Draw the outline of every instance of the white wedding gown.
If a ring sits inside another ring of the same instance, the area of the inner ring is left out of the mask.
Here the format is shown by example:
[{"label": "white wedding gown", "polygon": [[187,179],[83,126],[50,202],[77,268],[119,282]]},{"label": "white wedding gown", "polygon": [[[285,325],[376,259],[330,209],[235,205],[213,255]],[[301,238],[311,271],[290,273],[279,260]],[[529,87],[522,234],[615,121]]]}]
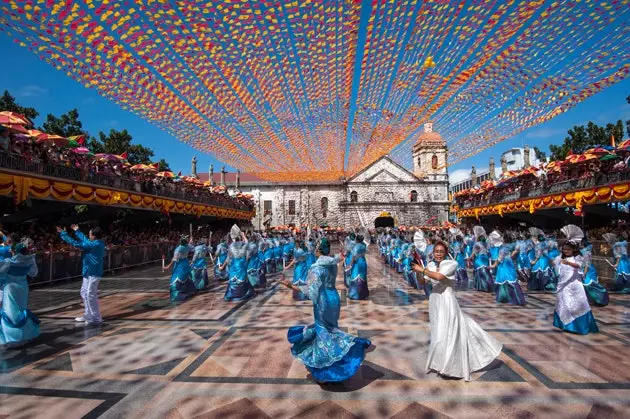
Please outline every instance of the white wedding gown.
[{"label": "white wedding gown", "polygon": [[445,376],[460,378],[470,381],[470,374],[487,366],[499,355],[502,349],[502,344],[483,330],[472,318],[462,312],[460,308],[451,285],[458,265],[457,261],[445,260],[440,263],[439,269],[433,261],[427,265],[427,270],[440,273],[448,278],[444,281],[438,281],[426,278],[432,282],[433,287],[429,300],[430,330],[430,343],[427,360],[427,372],[434,371]]}]

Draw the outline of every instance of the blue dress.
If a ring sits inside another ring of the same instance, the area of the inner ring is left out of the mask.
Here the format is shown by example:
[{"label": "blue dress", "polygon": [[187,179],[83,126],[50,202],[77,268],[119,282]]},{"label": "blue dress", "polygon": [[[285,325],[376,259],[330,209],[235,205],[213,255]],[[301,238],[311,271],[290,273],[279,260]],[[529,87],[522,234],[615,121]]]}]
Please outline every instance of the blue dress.
[{"label": "blue dress", "polygon": [[466,263],[466,258],[464,253],[464,249],[462,243],[457,241],[453,243],[452,248],[455,259],[458,264],[455,276],[458,282],[468,282],[468,276],[466,268],[467,268]]},{"label": "blue dress", "polygon": [[267,240],[266,244],[267,244],[266,248],[264,251],[264,259],[266,267],[266,273],[271,274],[276,272],[276,265],[274,257],[275,257],[274,244],[272,240]]},{"label": "blue dress", "polygon": [[365,257],[367,250],[365,243],[357,243],[352,250],[352,255],[351,268],[349,278],[349,283],[348,298],[355,300],[366,300],[369,296],[369,291],[367,279],[367,262]]},{"label": "blue dress", "polygon": [[259,248],[257,242],[250,242],[247,246],[247,256],[248,260],[247,271],[247,276],[250,283],[253,287],[257,287],[259,282],[260,272],[260,268],[261,264],[258,255]]},{"label": "blue dress", "polygon": [[531,261],[528,254],[530,246],[529,242],[525,240],[520,240],[516,242],[516,248],[518,251],[516,258],[516,266],[517,272],[522,281],[526,282],[530,280],[531,266]]},{"label": "blue dress", "polygon": [[277,239],[275,240],[274,241],[274,258],[276,266],[276,272],[282,272],[283,268],[284,268],[283,263],[283,255],[284,241],[282,241],[278,239]]},{"label": "blue dress", "polygon": [[311,269],[309,268],[315,263],[317,259],[316,252],[316,246],[315,242],[310,241],[308,242],[307,243],[307,255],[306,259],[307,265],[307,269]]},{"label": "blue dress", "polygon": [[518,281],[518,275],[511,255],[514,249],[512,245],[505,245],[501,247],[498,258],[499,262],[496,269],[495,284],[496,299],[497,303],[506,303],[516,305],[525,305],[525,297]]},{"label": "blue dress", "polygon": [[227,247],[225,243],[220,243],[217,247],[215,254],[214,271],[215,279],[219,281],[224,281],[228,279],[228,274],[227,269],[220,269],[220,266],[224,264],[226,260],[228,255],[228,251]]},{"label": "blue dress", "polygon": [[557,279],[556,274],[552,264],[552,260],[548,255],[547,242],[540,242],[536,244],[534,251],[534,257],[532,261],[538,258],[535,264],[531,267],[531,271],[528,280],[528,290],[540,291],[545,290],[552,291],[556,291]]},{"label": "blue dress", "polygon": [[191,267],[189,263],[188,256],[189,253],[195,249],[191,246],[179,245],[175,250],[173,260],[174,264],[170,284],[170,298],[172,302],[183,301],[193,296],[198,291],[191,277]]},{"label": "blue dress", "polygon": [[613,248],[614,254],[618,261],[615,276],[615,280],[611,289],[615,291],[620,291],[623,293],[630,293],[630,260],[627,254],[627,242],[625,241],[614,243]]},{"label": "blue dress", "polygon": [[[304,249],[298,248],[294,251],[295,264],[294,265],[293,277],[292,284],[301,287],[306,286],[307,282],[307,276],[309,267],[307,261],[307,253]],[[293,299],[299,301],[308,300],[308,295],[300,291],[293,290]]]},{"label": "blue dress", "polygon": [[344,245],[344,249],[345,255],[344,262],[343,267],[344,265],[344,285],[349,288],[350,267],[352,260],[352,250],[355,244],[355,241],[347,238]]},{"label": "blue dress", "polygon": [[234,242],[229,246],[227,262],[228,264],[228,285],[224,296],[224,300],[229,301],[241,301],[249,299],[255,296],[255,292],[253,287],[248,279],[247,273],[248,261],[247,257],[248,243],[242,242]]},{"label": "blue dress", "polygon": [[590,245],[581,250],[582,255],[584,260],[583,265],[583,269],[586,273],[582,280],[589,303],[598,306],[606,306],[609,302],[609,294],[605,287],[598,282],[598,276],[597,271],[593,263],[591,254],[592,250],[592,245]]},{"label": "blue dress", "polygon": [[466,236],[464,240],[465,245],[464,246],[464,251],[465,259],[470,260],[473,258],[474,254],[473,255],[474,247],[474,241],[471,236]]},{"label": "blue dress", "polygon": [[266,277],[266,266],[264,253],[267,247],[267,243],[262,239],[258,244],[258,248],[257,257],[259,261],[258,280],[254,288],[261,288],[265,289],[267,284]]},{"label": "blue dress", "polygon": [[546,245],[547,243],[547,255],[551,261],[554,261],[559,255],[560,257],[560,252],[558,248],[558,244],[556,240],[554,239],[548,239]]},{"label": "blue dress", "polygon": [[489,249],[489,257],[491,262],[494,263],[499,257],[501,246],[491,246]]},{"label": "blue dress", "polygon": [[0,309],[0,348],[18,346],[33,340],[40,335],[40,321],[28,308],[29,289],[27,276],[35,277],[38,271],[34,255],[23,255],[19,254],[0,262],[0,286],[3,290],[2,305]]},{"label": "blue dress", "polygon": [[338,322],[340,315],[340,298],[335,286],[338,259],[330,256],[320,256],[309,272],[307,285],[304,290],[313,303],[314,324],[307,326],[293,326],[288,331],[288,341],[292,346],[291,351],[293,356],[303,362],[315,381],[322,383],[329,382],[339,382],[347,380],[357,372],[364,359],[366,351],[371,343],[368,339],[353,336],[339,329]]},{"label": "blue dress", "polygon": [[489,259],[485,245],[481,243],[476,243],[473,250],[474,258],[473,269],[474,267],[474,275],[475,289],[484,292],[493,292],[494,288],[494,282],[490,272]]},{"label": "blue dress", "polygon": [[192,278],[196,288],[199,290],[201,290],[208,286],[209,282],[208,280],[207,267],[206,256],[208,253],[208,249],[205,244],[201,244],[194,248],[194,254],[192,264]]}]

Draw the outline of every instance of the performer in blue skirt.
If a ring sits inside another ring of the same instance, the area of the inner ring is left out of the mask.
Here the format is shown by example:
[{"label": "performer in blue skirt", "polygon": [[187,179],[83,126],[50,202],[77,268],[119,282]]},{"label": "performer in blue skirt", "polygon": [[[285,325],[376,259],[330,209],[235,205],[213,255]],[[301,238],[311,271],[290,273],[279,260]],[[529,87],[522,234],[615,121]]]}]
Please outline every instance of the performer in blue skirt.
[{"label": "performer in blue skirt", "polygon": [[362,235],[358,235],[356,238],[356,243],[352,251],[351,265],[350,268],[348,298],[355,300],[363,300],[367,299],[369,295],[369,291],[367,279],[367,262],[365,257],[367,250],[366,246],[363,241],[364,239]]},{"label": "performer in blue skirt", "polygon": [[193,296],[198,291],[191,277],[191,267],[188,258],[188,254],[194,250],[191,238],[190,242],[185,236],[180,241],[180,245],[175,249],[173,259],[164,269],[167,270],[173,267],[173,270],[170,283],[170,298],[172,302],[181,302]]},{"label": "performer in blue skirt", "polygon": [[268,244],[264,238],[259,238],[258,244],[258,248],[257,257],[259,260],[259,265],[257,285],[255,285],[255,288],[260,288],[265,289],[267,284],[266,277],[266,264],[264,255]]},{"label": "performer in blue skirt", "polygon": [[307,269],[309,269],[315,263],[317,259],[316,252],[317,245],[315,240],[313,238],[309,238],[307,242],[307,257],[306,255]]},{"label": "performer in blue skirt", "polygon": [[350,233],[350,235],[345,239],[344,244],[344,262],[343,266],[344,270],[344,284],[347,288],[349,286],[350,266],[352,258],[352,250],[356,242],[356,237],[355,233]]},{"label": "performer in blue skirt", "polygon": [[528,280],[528,290],[540,291],[545,290],[554,292],[556,290],[557,278],[555,271],[552,265],[552,261],[548,255],[548,242],[544,236],[539,236],[536,244],[534,248],[534,257],[531,261],[532,266],[529,279]]},{"label": "performer in blue skirt", "polygon": [[606,306],[609,302],[609,295],[607,290],[598,281],[598,276],[597,271],[592,261],[592,245],[588,243],[585,243],[586,245],[581,251],[583,259],[583,284],[590,304],[597,306]]},{"label": "performer in blue skirt", "polygon": [[228,256],[222,268],[229,267],[228,272],[228,285],[224,296],[224,300],[229,301],[241,301],[249,299],[255,296],[255,291],[249,280],[247,275],[248,259],[248,242],[245,234],[241,232],[238,226],[234,225],[230,233],[233,242],[229,245]]},{"label": "performer in blue skirt", "polygon": [[288,338],[293,356],[301,360],[309,371],[315,381],[320,383],[345,381],[354,375],[358,370],[364,359],[367,348],[372,344],[369,340],[351,335],[339,329],[338,322],[340,315],[340,297],[335,287],[339,258],[330,256],[330,242],[325,238],[320,241],[320,256],[315,264],[311,268],[308,275],[307,286],[301,288],[295,287],[288,280],[283,280],[282,284],[292,289],[299,289],[309,296],[313,304],[314,324],[307,326],[299,326],[291,327],[288,331]]},{"label": "performer in blue skirt", "polygon": [[249,281],[251,285],[255,288],[259,287],[260,273],[261,262],[258,256],[259,251],[259,247],[258,243],[254,239],[247,244],[247,256],[248,260],[247,271],[247,276]]},{"label": "performer in blue skirt", "polygon": [[201,290],[207,287],[209,283],[208,278],[206,257],[209,251],[207,246],[205,240],[201,240],[198,244],[194,249],[194,253],[192,263],[192,278],[196,288],[199,290]]},{"label": "performer in blue skirt", "polygon": [[[299,289],[307,285],[307,276],[309,268],[308,269],[307,257],[308,253],[306,248],[299,242],[298,242],[294,251],[293,260],[285,267],[285,271],[292,267],[294,267],[292,284]],[[294,289],[293,292],[293,300],[300,301],[308,300],[308,296],[301,291]]]},{"label": "performer in blue skirt", "polygon": [[525,297],[518,281],[518,276],[513,259],[517,253],[513,244],[507,243],[501,247],[498,257],[493,266],[496,270],[495,281],[495,285],[496,299],[497,303],[505,303],[522,306],[526,304]]},{"label": "performer in blue skirt", "polygon": [[267,245],[264,252],[264,258],[266,269],[266,275],[270,275],[277,272],[276,270],[277,266],[275,262],[275,249],[274,251],[275,242],[270,238],[265,240]]},{"label": "performer in blue skirt", "polygon": [[474,244],[473,251],[474,263],[473,265],[474,271],[475,289],[484,292],[493,292],[494,288],[494,282],[490,270],[490,264],[485,241],[480,241]]},{"label": "performer in blue skirt", "polygon": [[613,282],[612,290],[616,291],[620,291],[623,293],[630,293],[630,259],[628,258],[627,245],[627,241],[618,241],[613,246],[613,251],[616,261],[614,266],[616,270],[614,284]]},{"label": "performer in blue skirt", "polygon": [[217,247],[214,258],[214,271],[215,279],[219,281],[226,281],[228,278],[228,273],[226,269],[222,269],[221,266],[223,266],[227,258],[228,254],[228,249],[225,240],[221,240]]},{"label": "performer in blue skirt", "polygon": [[2,304],[0,310],[0,349],[20,346],[38,337],[40,333],[40,321],[28,308],[29,287],[27,276],[35,277],[38,272],[35,256],[29,254],[26,245],[22,243],[18,243],[11,246],[12,257],[0,261],[0,287],[3,291]]}]

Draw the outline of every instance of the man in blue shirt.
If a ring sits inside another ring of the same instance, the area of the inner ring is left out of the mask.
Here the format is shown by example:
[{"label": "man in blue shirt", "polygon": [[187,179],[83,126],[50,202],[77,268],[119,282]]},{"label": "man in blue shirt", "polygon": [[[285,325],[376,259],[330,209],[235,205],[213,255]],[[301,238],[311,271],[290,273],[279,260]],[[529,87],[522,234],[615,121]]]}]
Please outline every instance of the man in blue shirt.
[{"label": "man in blue shirt", "polygon": [[59,226],[56,230],[60,233],[61,239],[72,246],[82,250],[82,257],[83,267],[82,271],[83,281],[80,294],[83,300],[85,308],[84,316],[74,319],[78,322],[84,322],[87,324],[99,324],[103,321],[100,312],[98,297],[98,286],[103,274],[103,261],[105,248],[105,244],[102,240],[102,231],[98,226],[89,231],[89,238],[84,235],[79,229],[78,225],[72,225],[72,228],[75,232],[76,239],[70,237],[66,231]]}]

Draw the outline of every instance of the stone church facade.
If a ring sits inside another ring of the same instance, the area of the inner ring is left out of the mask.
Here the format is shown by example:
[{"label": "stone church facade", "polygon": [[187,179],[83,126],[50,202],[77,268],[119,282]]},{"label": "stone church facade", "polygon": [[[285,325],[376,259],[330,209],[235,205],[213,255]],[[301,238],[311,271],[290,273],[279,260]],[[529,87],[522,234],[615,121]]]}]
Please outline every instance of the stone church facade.
[{"label": "stone church facade", "polygon": [[[434,224],[448,220],[448,176],[445,165],[447,156],[446,144],[438,134],[433,132],[431,124],[425,124],[425,132],[421,134],[413,149],[414,169],[412,173],[385,155],[350,178],[327,183],[285,183],[264,181],[244,173],[240,176],[230,173],[213,174],[213,180],[218,183],[224,182],[229,188],[252,194],[256,203],[257,216],[252,221],[254,228],[263,229],[283,225],[313,225],[348,228],[359,226],[373,228],[375,219],[383,212],[389,212],[398,225],[419,225]],[[203,181],[207,178],[207,174],[198,174]]]}]

